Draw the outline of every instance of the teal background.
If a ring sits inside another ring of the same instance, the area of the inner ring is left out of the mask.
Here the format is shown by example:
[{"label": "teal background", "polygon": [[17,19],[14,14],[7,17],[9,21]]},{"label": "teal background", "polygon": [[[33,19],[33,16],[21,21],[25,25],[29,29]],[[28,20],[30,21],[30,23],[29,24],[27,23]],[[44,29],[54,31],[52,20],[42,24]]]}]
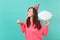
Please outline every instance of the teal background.
[{"label": "teal background", "polygon": [[26,13],[27,15],[27,9],[32,6],[34,6],[39,3],[40,3],[40,7],[38,12],[42,11],[43,10],[47,10],[52,12],[53,16],[51,20],[50,19],[49,29],[48,36],[44,36],[43,39],[44,40],[60,40],[60,0],[0,0],[0,40],[25,40],[25,35],[21,32],[20,28],[20,24],[19,26],[16,22],[18,20],[18,16],[19,18],[23,23],[25,20],[26,16],[27,17]]}]

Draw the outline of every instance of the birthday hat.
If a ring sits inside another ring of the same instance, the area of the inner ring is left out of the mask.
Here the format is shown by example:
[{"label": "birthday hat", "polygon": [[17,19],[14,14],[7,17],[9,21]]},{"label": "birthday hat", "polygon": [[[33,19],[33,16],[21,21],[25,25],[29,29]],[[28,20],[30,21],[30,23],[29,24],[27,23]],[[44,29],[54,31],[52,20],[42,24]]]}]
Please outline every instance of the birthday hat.
[{"label": "birthday hat", "polygon": [[38,10],[40,4],[37,5],[33,7],[36,8],[34,9]]}]

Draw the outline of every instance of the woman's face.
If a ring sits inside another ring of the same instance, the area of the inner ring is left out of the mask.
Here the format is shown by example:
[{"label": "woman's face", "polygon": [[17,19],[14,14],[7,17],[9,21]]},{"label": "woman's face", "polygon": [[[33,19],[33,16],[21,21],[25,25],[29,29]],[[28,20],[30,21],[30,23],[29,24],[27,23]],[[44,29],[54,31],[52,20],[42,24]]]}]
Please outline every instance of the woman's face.
[{"label": "woman's face", "polygon": [[30,8],[28,11],[28,17],[32,17],[33,15],[33,8]]}]

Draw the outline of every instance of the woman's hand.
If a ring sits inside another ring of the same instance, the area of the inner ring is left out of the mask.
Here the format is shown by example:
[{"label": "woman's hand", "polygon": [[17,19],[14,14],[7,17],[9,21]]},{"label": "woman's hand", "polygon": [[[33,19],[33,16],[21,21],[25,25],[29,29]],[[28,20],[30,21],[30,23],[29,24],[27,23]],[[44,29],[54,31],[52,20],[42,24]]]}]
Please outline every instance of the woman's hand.
[{"label": "woman's hand", "polygon": [[19,20],[17,20],[17,24],[21,24],[23,23]]},{"label": "woman's hand", "polygon": [[49,20],[46,20],[46,25],[49,25]]}]

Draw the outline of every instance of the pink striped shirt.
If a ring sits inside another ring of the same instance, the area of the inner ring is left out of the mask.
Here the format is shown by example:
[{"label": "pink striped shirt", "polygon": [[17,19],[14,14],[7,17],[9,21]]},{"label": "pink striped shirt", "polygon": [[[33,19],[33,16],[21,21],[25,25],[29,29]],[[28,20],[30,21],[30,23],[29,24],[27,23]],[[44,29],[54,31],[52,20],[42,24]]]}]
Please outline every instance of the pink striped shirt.
[{"label": "pink striped shirt", "polygon": [[40,25],[42,25],[42,26],[40,30],[36,29],[38,28],[34,29],[35,25],[33,27],[33,23],[30,19],[31,24],[29,28],[27,28],[27,25],[25,21],[23,24],[20,24],[22,32],[25,34],[26,38],[26,40],[43,40],[42,38],[43,34],[45,37],[48,33],[48,26],[43,27],[42,21],[41,23],[40,21]]}]

